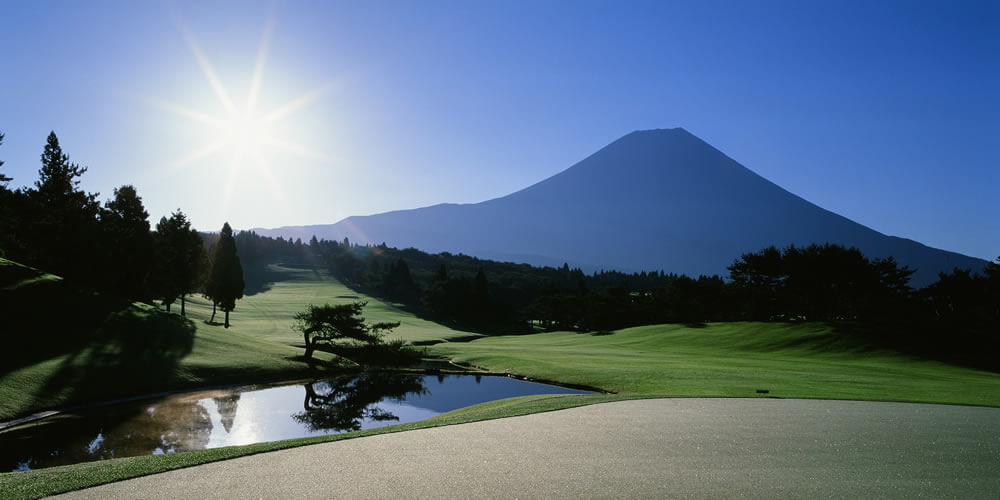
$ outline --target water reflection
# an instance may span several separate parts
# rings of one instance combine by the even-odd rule
[[[422,419],[472,404],[521,395],[582,392],[559,387],[535,384],[502,377],[456,376],[427,376],[388,372],[373,372],[303,384],[269,387],[249,387],[178,394],[153,401],[127,403],[54,417],[0,432],[0,471],[23,470],[119,457],[169,453],[344,432]]]
[[[385,422],[398,421],[399,417],[375,404],[385,400],[400,402],[405,400],[408,394],[419,395],[427,393],[422,382],[423,376],[399,373],[366,373],[352,379],[316,382],[305,385],[304,411],[291,416],[294,420],[307,426],[311,431],[330,430],[344,432],[361,430],[363,421]]]

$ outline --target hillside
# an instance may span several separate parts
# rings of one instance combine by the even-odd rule
[[[825,323],[740,323],[714,323],[694,328],[675,324],[654,325],[618,330],[597,335],[560,331],[521,336],[488,337],[468,342],[439,343],[430,347],[431,353],[450,358],[456,362],[538,379],[599,388],[621,394],[650,394],[680,396],[756,397],[758,390],[768,390],[768,397],[916,401],[993,406],[1000,404],[1000,374],[910,356],[878,346]]]
[[[44,410],[145,394],[218,385],[321,376],[344,366],[338,363],[324,363],[334,357],[324,352],[314,354],[320,363],[311,366],[302,360],[302,337],[291,329],[294,315],[310,303],[343,303],[370,298],[357,294],[324,273],[309,269],[273,265],[268,268],[269,281],[265,291],[248,295],[237,303],[229,330],[209,321],[213,306],[200,296],[189,296],[186,317],[144,304],[127,302],[73,287],[62,278],[0,258],[0,314],[4,318],[3,331],[9,343],[0,352],[0,421]],[[364,314],[372,321],[398,321],[402,323],[393,335],[417,343],[471,336],[418,318],[372,299]]]
[[[503,197],[474,204],[441,204],[422,208],[347,218],[335,224],[254,230],[260,235],[341,240],[345,237],[356,243],[388,243],[399,248],[413,247],[432,252],[460,252],[487,258],[543,265],[569,264],[591,271],[600,269],[637,270],[662,270],[690,275],[726,273],[726,268],[738,255],[765,247],[830,243],[857,247],[870,257],[894,256],[900,262],[918,270],[912,282],[920,286],[934,280],[939,272],[957,267],[981,270],[986,261],[926,246],[911,240],[888,236],[819,207],[766,180],[682,128],[632,132],[562,172],[525,189]]]

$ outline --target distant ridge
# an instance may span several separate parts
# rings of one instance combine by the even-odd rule
[[[308,239],[312,237],[376,244],[384,242],[396,247],[412,247],[431,252],[459,252],[486,258],[543,265],[561,265],[564,261],[585,270],[614,269],[625,271],[660,270],[696,276],[700,274],[727,274],[726,268],[738,255],[773,245],[778,246],[834,243],[857,247],[870,257],[894,256],[901,263],[917,269],[912,284],[923,285],[935,280],[938,272],[960,267],[982,270],[986,261],[880,233],[808,202],[761,177],[682,128],[633,131],[558,174],[509,195],[475,204],[443,204],[366,216],[350,216],[335,224],[254,229],[260,235]]]

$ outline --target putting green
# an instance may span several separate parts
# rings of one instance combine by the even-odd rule
[[[518,417],[359,438],[256,455],[133,479],[70,493],[67,498],[319,497],[332,495],[349,498],[392,497],[476,498],[481,497],[633,498],[694,497],[934,497],[993,498],[1000,487],[1000,438],[995,431],[1000,409],[956,406],[846,401],[682,398],[617,402]]]

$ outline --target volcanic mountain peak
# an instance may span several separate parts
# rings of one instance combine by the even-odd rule
[[[509,195],[475,204],[444,204],[367,216],[354,216],[332,225],[257,230],[261,234],[291,237],[341,239],[345,236],[358,243],[386,243],[398,247],[414,247],[427,251],[461,252],[482,257],[549,265],[567,262],[585,269],[662,270],[692,275],[726,273],[726,266],[741,254],[766,247],[832,243],[857,247],[870,257],[894,257],[901,263],[917,269],[914,284],[929,283],[940,272],[957,267],[982,269],[986,261],[928,247],[906,239],[890,237],[818,207],[759,176],[683,128],[633,131],[560,173]]]

